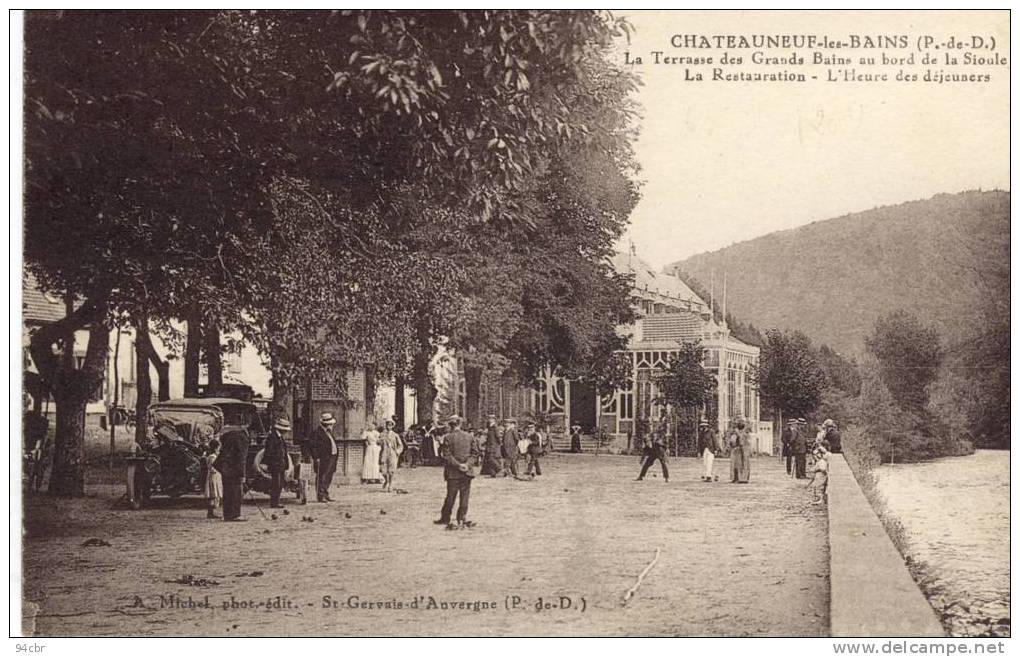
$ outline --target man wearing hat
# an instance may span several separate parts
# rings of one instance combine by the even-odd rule
[[[502,449],[496,417],[493,413],[487,416],[487,422],[484,463],[482,473],[496,478],[502,470],[501,453]]]
[[[645,458],[642,465],[640,473],[636,480],[641,482],[655,460],[659,460],[664,482],[669,482],[669,472],[667,464],[667,452],[664,434],[655,430],[650,437],[645,437],[646,446]]]
[[[445,437],[441,451],[444,464],[444,476],[447,486],[447,491],[439,519],[434,524],[444,525],[450,530],[473,527],[474,523],[467,520],[468,507],[472,480],[477,473],[482,451],[478,441],[469,434],[461,429],[462,418],[454,414],[448,421],[450,431]],[[457,525],[451,523],[451,512],[459,495],[459,504],[456,515]]]
[[[794,474],[797,479],[806,479],[806,458],[808,445],[806,420],[802,418],[797,418],[795,432],[791,446],[794,462]]]
[[[281,508],[280,499],[284,481],[284,476],[289,464],[287,449],[286,434],[291,431],[291,424],[289,420],[282,417],[276,420],[265,441],[262,463],[267,468],[270,478],[270,508]]]
[[[540,458],[548,451],[551,451],[548,440],[542,433],[538,431],[535,421],[530,421],[526,423],[525,431],[525,435],[528,440],[527,453],[528,458],[526,474],[532,479],[536,476],[541,476],[542,474]]]
[[[507,427],[502,439],[503,474],[504,478],[509,473],[513,475],[515,479],[519,478],[517,465],[519,456],[518,445],[517,445],[519,438],[517,430],[516,421],[514,418],[507,418]]]
[[[704,465],[704,473],[701,478],[705,482],[717,481],[717,476],[714,475],[714,460],[717,453],[720,448],[718,434],[706,419],[702,419],[699,423],[698,444],[698,449],[702,456]]]
[[[243,429],[235,429],[224,434],[221,438],[221,449],[212,466],[220,473],[223,486],[223,520],[236,522],[245,520],[241,515],[241,503],[249,442],[249,437],[247,431]]]
[[[316,493],[318,502],[327,502],[331,501],[329,490],[337,464],[338,447],[332,432],[336,422],[331,412],[323,412],[320,417],[320,424],[312,438],[312,452],[316,462]]]
[[[795,435],[797,431],[797,420],[791,417],[787,422],[782,432],[781,440],[782,446],[781,457],[785,459],[786,470],[788,475],[793,475],[793,454],[792,447]]]

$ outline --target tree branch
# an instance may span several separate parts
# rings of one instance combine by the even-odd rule
[[[64,318],[39,327],[30,338],[30,354],[42,378],[48,385],[52,384],[60,377],[60,362],[57,356],[53,354],[52,346],[64,338],[67,333],[82,329],[101,318],[106,310],[106,299],[87,299],[80,307]],[[68,345],[64,348],[73,349],[73,345]],[[92,348],[92,339],[88,349]]]

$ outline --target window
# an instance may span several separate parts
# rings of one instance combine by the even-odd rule
[[[637,377],[637,408],[638,417],[646,419],[651,417],[651,410],[652,388],[650,378],[650,371],[646,369],[638,370]]]
[[[548,401],[547,384],[545,380],[539,380],[536,384],[533,397],[535,406],[538,410],[544,412],[548,410]]]
[[[733,370],[727,370],[727,417],[733,418],[737,413],[736,386],[736,372]]]
[[[225,362],[228,374],[240,375],[242,372],[242,363],[241,354],[237,352],[230,352],[226,354]]]
[[[634,415],[633,404],[633,382],[627,382],[624,388],[618,392],[618,398],[620,419],[633,419]]]

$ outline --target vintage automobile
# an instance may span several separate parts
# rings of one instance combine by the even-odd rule
[[[248,434],[250,442],[247,458],[245,492],[254,491],[268,494],[270,480],[262,461],[264,439],[267,433],[264,416],[252,402],[226,397],[185,398],[155,403],[149,407],[146,445],[135,445],[127,459],[127,477],[128,499],[133,508],[140,508],[154,496],[180,497],[186,495],[204,495],[208,473],[209,442],[230,431],[243,430]],[[288,467],[285,476],[285,489],[300,496],[298,469],[300,465],[300,449],[288,440]]]

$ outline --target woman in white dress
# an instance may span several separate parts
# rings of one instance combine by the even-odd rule
[[[369,423],[366,428],[362,436],[365,441],[365,452],[361,479],[362,483],[382,483],[382,475],[380,469],[380,455],[381,451],[380,440],[380,434],[376,425]]]

